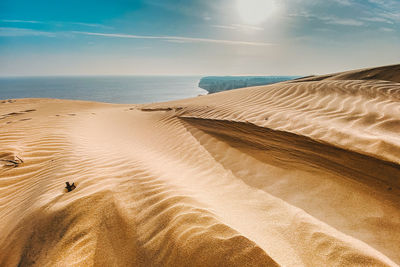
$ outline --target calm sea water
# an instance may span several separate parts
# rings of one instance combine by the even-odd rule
[[[31,98],[48,98],[71,99],[95,101],[113,103],[148,103],[175,100],[185,98],[194,97],[200,94],[206,94],[206,91],[197,86],[201,77],[196,77],[180,76],[176,77],[156,76],[98,76],[96,77],[34,77],[0,78],[0,99]]]

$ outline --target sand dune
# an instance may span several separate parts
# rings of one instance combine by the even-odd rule
[[[400,102],[399,65],[309,78],[267,86],[242,89],[173,102],[142,105],[122,105],[46,99],[22,99],[0,102],[0,266],[297,266],[398,266],[400,262]],[[64,188],[67,181],[76,183],[76,189],[68,193]]]
[[[305,77],[305,78],[298,79],[295,81],[313,81],[330,80],[328,79],[335,80],[380,80],[396,82],[400,82],[400,64],[396,65],[392,65],[372,68],[368,68],[359,70],[349,71],[338,73],[325,75]]]

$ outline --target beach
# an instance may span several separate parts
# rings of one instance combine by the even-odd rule
[[[315,76],[269,85],[239,89],[174,101],[149,104],[118,104],[41,98],[0,100],[0,266],[398,266],[400,262],[400,79],[400,64],[320,76]],[[77,187],[69,193],[65,188],[67,182],[74,183]]]

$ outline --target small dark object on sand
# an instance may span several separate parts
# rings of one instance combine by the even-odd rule
[[[17,160],[10,160],[4,159],[0,159],[0,161],[6,162],[6,165],[4,166],[11,167],[17,167],[21,164],[25,162],[20,158],[17,156],[16,155]]]
[[[68,181],[67,183],[66,181],[66,187],[65,187],[68,191],[69,192],[70,192],[76,188],[76,187],[73,182],[71,186]]]

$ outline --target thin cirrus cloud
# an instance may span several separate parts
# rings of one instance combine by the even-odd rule
[[[228,40],[219,39],[201,38],[188,37],[180,36],[149,36],[125,34],[99,33],[95,32],[72,31],[69,33],[77,34],[115,38],[142,39],[164,40],[169,42],[180,43],[207,43],[227,45],[257,46],[269,46],[274,45],[273,43],[261,42],[242,41]],[[0,37],[15,37],[32,36],[55,37],[61,33],[41,31],[30,29],[24,28],[0,27]]]
[[[224,40],[220,39],[200,38],[189,37],[179,36],[147,36],[139,35],[125,34],[103,33],[91,32],[73,31],[71,33],[88,35],[93,36],[98,36],[114,38],[142,39],[148,39],[163,40],[171,42],[182,43],[209,43],[229,45],[234,45],[257,46],[269,46],[274,45],[273,43],[259,42],[244,41]]]
[[[352,4],[354,3],[349,0],[335,0],[333,1],[343,6],[349,6],[354,5]]]
[[[215,28],[216,28],[232,30],[251,31],[260,31],[264,30],[264,28],[256,26],[251,25],[237,24],[232,24],[228,25],[210,25]]]
[[[56,34],[51,32],[41,31],[30,29],[22,28],[4,27],[0,27],[0,36],[3,37],[14,37],[33,36],[37,36],[54,37],[57,35]]]
[[[304,19],[318,21],[326,25],[347,26],[351,27],[374,26],[378,29],[383,24],[392,25],[400,23],[400,1],[396,0],[367,0],[363,1],[357,0],[334,0],[330,1],[314,0],[313,4],[296,10],[292,9],[288,16],[302,18]],[[332,9],[332,3],[337,5]],[[346,10],[346,12],[338,12],[342,10]]]
[[[338,25],[351,26],[363,26],[364,24],[364,22],[359,20],[348,18],[327,17],[326,17],[321,17],[320,19],[324,21],[325,23],[330,24]]]
[[[349,18],[343,18],[330,15],[318,15],[312,14],[308,12],[300,12],[302,13],[295,14],[291,14],[288,16],[295,17],[302,17],[308,19],[317,20],[322,22],[325,24],[333,25],[352,26],[363,26],[366,24],[362,21],[357,19]]]
[[[380,30],[386,32],[393,32],[396,31],[392,28],[385,27],[381,27]]]
[[[1,22],[10,23],[26,23],[35,24],[39,24],[44,23],[40,21],[28,20],[23,20],[7,19],[3,19],[1,20],[0,20]]]
[[[375,22],[378,23],[394,24],[394,22],[388,19],[381,17],[366,17],[362,18],[362,20],[375,23]]]
[[[100,24],[92,23],[75,22],[73,22],[70,24],[76,25],[89,27],[100,28],[109,29],[113,29],[113,27]]]
[[[101,24],[93,23],[76,22],[72,22],[48,21],[42,21],[30,20],[10,19],[2,19],[0,22],[7,23],[15,23],[22,24],[26,23],[31,24],[45,24],[52,25],[65,26],[74,25],[87,27],[98,28],[109,29],[113,29],[113,27]]]

